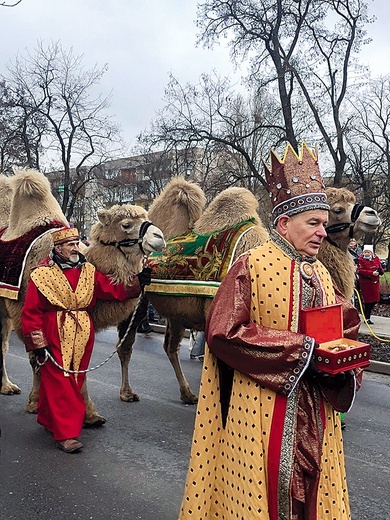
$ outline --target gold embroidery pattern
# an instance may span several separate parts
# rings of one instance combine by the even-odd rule
[[[62,359],[64,368],[78,370],[90,335],[90,317],[86,309],[93,298],[95,267],[88,263],[82,266],[79,281],[74,292],[71,287],[61,268],[56,264],[49,267],[39,267],[32,272],[31,277],[38,289],[49,301],[54,306],[64,310],[57,311],[57,325],[60,339]],[[69,377],[68,373],[64,372],[64,377]]]
[[[294,438],[296,429],[296,425],[298,402],[298,391],[291,393],[287,400],[287,403],[283,434],[282,438],[280,467],[278,483],[278,520],[290,520],[290,483],[293,466],[294,450],[295,449]]]

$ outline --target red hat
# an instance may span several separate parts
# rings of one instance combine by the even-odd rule
[[[57,245],[76,240],[78,241],[79,239],[79,233],[77,229],[73,227],[74,228],[67,227],[63,227],[51,233],[54,245]]]
[[[282,161],[272,149],[270,154],[271,164],[270,170],[263,161],[270,196],[273,208],[272,212],[275,218],[274,223],[276,223],[279,217],[283,215],[292,215],[313,209],[321,209],[328,210],[330,209],[325,192],[325,187],[319,169],[317,152],[309,149],[307,145],[303,141],[299,156],[298,156],[290,144],[287,145]]]

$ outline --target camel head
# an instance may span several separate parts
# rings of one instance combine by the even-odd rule
[[[342,251],[347,251],[350,238],[354,238],[359,241],[365,233],[374,233],[381,223],[378,213],[373,209],[367,206],[356,204],[356,198],[354,194],[345,188],[340,188],[328,187],[326,191],[328,202],[330,206],[329,221],[327,229],[329,240],[335,243]]]
[[[102,272],[111,276],[114,282],[126,282],[129,276],[132,276],[140,271],[143,258],[153,252],[162,250],[165,246],[165,241],[161,230],[148,221],[148,216],[146,210],[139,206],[126,204],[121,206],[117,205],[97,212],[98,220],[92,227],[90,235],[91,244],[86,251],[86,257],[91,262]]]

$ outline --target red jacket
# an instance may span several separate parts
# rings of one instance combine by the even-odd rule
[[[360,285],[360,289],[364,303],[372,303],[380,301],[380,292],[379,275],[374,276],[373,272],[378,271],[381,275],[383,272],[379,258],[375,255],[371,260],[367,259],[360,255],[358,259],[358,273]]]

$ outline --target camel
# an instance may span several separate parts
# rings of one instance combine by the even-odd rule
[[[46,199],[43,195],[46,189],[50,191],[49,182],[42,175],[42,182],[36,188],[36,173],[32,170],[18,171],[12,178],[0,176],[0,196],[4,210],[3,223],[7,228],[1,238],[4,241],[10,242],[24,235],[36,226],[48,225],[52,221],[57,222],[57,226],[62,225],[68,225],[67,221],[54,197]],[[20,315],[31,267],[39,262],[42,258],[40,250],[50,251],[50,237],[45,233],[37,240],[30,250],[25,266],[18,299],[11,299],[4,297],[0,297],[0,310],[2,334],[3,371],[2,376],[1,393],[10,395],[20,393],[20,388],[9,380],[5,366],[6,354],[8,350],[8,342],[12,327],[21,335]],[[33,195],[34,201],[34,215],[32,219],[29,215],[29,204],[26,204]],[[15,192],[20,193],[20,201],[16,200],[13,196]],[[8,219],[4,218],[8,213]]]
[[[141,269],[144,257],[153,251],[161,250],[166,244],[160,229],[148,222],[147,211],[141,207],[128,204],[121,206],[114,206],[108,210],[99,210],[95,229],[99,229],[99,255],[95,251],[97,245],[94,241],[95,231],[92,231],[88,259],[94,261],[96,267],[109,275],[114,283],[131,280]],[[45,176],[36,170],[21,170],[3,184],[7,188],[10,184],[12,197],[10,208],[9,224],[1,239],[5,242],[19,239],[31,230],[55,220],[58,226],[69,225],[51,191],[49,182]],[[0,306],[2,318],[3,351],[4,357],[8,349],[8,342],[10,330],[12,324],[18,337],[22,340],[20,317],[31,268],[48,255],[52,248],[51,233],[47,232],[35,241],[28,253],[24,267],[22,281],[17,299],[12,299],[4,296],[0,297]],[[94,310],[95,330],[101,330],[110,326],[116,325],[132,313],[138,300],[133,299],[126,302],[100,302]],[[105,422],[104,418],[98,415],[85,387],[84,394],[87,404],[86,422],[92,424],[96,421]],[[9,380],[3,363],[3,372],[1,393],[7,394],[20,393],[20,389]],[[27,407],[28,411],[35,412],[39,388],[38,378],[34,377],[33,387],[30,393]],[[30,360],[34,366],[34,356]]]
[[[204,200],[200,187],[179,177],[171,180],[149,208],[149,216],[162,228],[169,244],[173,236],[182,234],[186,227],[200,233],[210,233],[254,216],[257,224],[244,238],[235,252],[235,259],[244,252],[263,243],[269,234],[257,215],[257,201],[252,194],[243,188],[230,188],[224,191],[215,198],[202,214],[201,208]],[[325,242],[319,256],[330,271],[337,284],[348,298],[352,297],[354,282],[354,267],[349,267],[351,263],[347,247],[351,228],[355,237],[361,238],[362,234],[375,231],[380,222],[376,211],[367,207],[363,208],[353,224],[351,218],[356,200],[354,195],[346,189],[327,188],[331,208],[329,216],[329,227],[339,224],[344,224],[332,233],[332,242]],[[198,398],[192,391],[180,366],[179,353],[180,345],[185,329],[204,330],[206,317],[211,303],[211,298],[192,296],[169,296],[153,293],[147,288],[146,296],[158,313],[166,318],[167,325],[164,340],[164,349],[172,365],[179,384],[181,402],[188,404],[196,404]],[[132,342],[124,342],[120,349],[120,357],[122,365],[122,379],[120,391],[120,399],[127,402],[138,401],[139,397],[131,388],[128,378],[128,371],[132,350]],[[119,326],[119,337],[126,327],[125,323]],[[200,216],[196,219],[197,211]]]
[[[327,228],[328,237],[322,244],[317,258],[326,266],[338,288],[348,299],[352,299],[355,285],[355,265],[351,256],[348,251],[349,240],[353,237],[359,242],[364,235],[374,233],[380,225],[381,221],[376,211],[369,207],[356,204],[356,198],[354,194],[345,188],[327,187],[326,192],[330,207],[329,218],[329,222]]]
[[[203,192],[199,186],[180,177],[174,177],[150,206],[148,213],[159,225],[168,239],[182,234],[190,229],[200,234],[217,232],[253,218],[253,226],[243,235],[235,249],[233,260],[249,249],[267,240],[268,232],[262,223],[257,212],[258,202],[254,195],[247,189],[239,187],[228,188],[215,197],[203,212],[203,207],[206,199]],[[182,371],[178,354],[185,329],[204,330],[206,317],[212,301],[210,297],[188,296],[173,297],[154,293],[147,288],[146,297],[160,315],[166,317],[167,325],[164,340],[164,349],[167,354],[179,383],[181,402],[188,404],[195,404],[198,398],[192,391]],[[125,341],[119,349],[122,366],[122,379],[120,391],[120,399],[127,402],[139,401],[139,396],[131,388],[128,377],[128,371],[132,350],[132,341]],[[126,322],[119,327],[119,338],[123,333]]]

